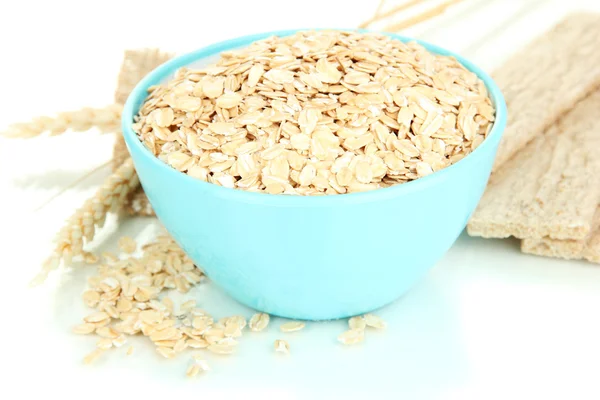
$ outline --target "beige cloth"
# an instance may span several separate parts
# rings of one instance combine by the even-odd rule
[[[156,49],[143,49],[141,50],[127,50],[125,53],[123,63],[119,74],[117,88],[115,94],[115,102],[119,104],[124,104],[127,98],[138,82],[151,71],[174,56],[171,54],[162,52]],[[155,215],[149,202],[141,187],[128,199],[125,206],[128,213],[136,215]],[[123,138],[122,133],[118,132],[114,147],[113,158],[113,170],[119,167],[129,156],[128,151]]]

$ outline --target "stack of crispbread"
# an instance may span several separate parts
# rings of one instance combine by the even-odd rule
[[[522,239],[522,252],[571,259],[584,259],[600,263],[600,212],[598,208],[600,201],[600,86],[600,53],[596,50],[600,43],[600,15],[578,14],[569,17],[506,63],[494,76],[505,95],[509,111],[509,119],[506,132],[500,147],[493,174],[487,189],[468,226],[469,235],[491,238],[504,238],[512,236]]]

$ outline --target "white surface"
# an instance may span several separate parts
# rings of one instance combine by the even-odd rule
[[[115,395],[157,398],[166,395],[275,398],[285,399],[358,398],[371,390],[387,398],[426,399],[464,399],[599,398],[598,375],[600,324],[600,270],[592,264],[545,259],[521,254],[516,241],[486,241],[463,236],[420,285],[402,299],[378,312],[390,325],[385,332],[370,332],[361,346],[344,348],[334,338],[345,329],[345,322],[310,323],[305,331],[284,335],[278,334],[276,319],[268,333],[245,335],[235,357],[207,357],[214,370],[192,382],[183,376],[188,357],[165,361],[141,340],[133,341],[137,352],[126,358],[122,347],[92,366],[82,366],[81,358],[94,347],[95,339],[70,335],[70,328],[86,313],[79,296],[92,269],[76,269],[53,275],[46,286],[31,291],[25,287],[50,249],[50,239],[67,216],[90,195],[108,173],[105,166],[74,185],[79,178],[110,159],[113,137],[92,131],[30,141],[0,141],[0,235],[5,275],[1,292],[4,317],[2,328],[3,399],[54,394],[66,399]],[[0,128],[37,115],[110,103],[123,49],[151,46],[180,51],[191,50],[219,40],[259,31],[298,27],[354,27],[374,11],[377,1],[186,1],[120,1],[116,2],[16,1],[0,4],[3,55],[0,78]],[[512,52],[556,21],[569,10],[600,8],[596,1],[470,0],[442,18],[406,32],[461,53],[490,71]],[[113,250],[118,234],[127,233],[145,238],[160,229],[156,220],[137,218],[123,222],[117,235],[113,220],[95,244]],[[234,303],[210,284],[193,292],[200,304],[220,316],[251,311]],[[273,339],[284,336],[290,342],[292,354],[286,357],[272,352]]]

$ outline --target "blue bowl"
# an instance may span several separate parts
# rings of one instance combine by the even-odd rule
[[[466,225],[485,188],[506,121],[506,106],[501,92],[490,77],[470,62],[448,51],[429,44],[417,41],[434,53],[453,56],[485,82],[496,108],[496,121],[488,138],[472,153],[457,163],[423,178],[393,187],[362,193],[315,197],[262,194],[221,187],[195,179],[170,167],[151,154],[138,139],[131,126],[134,117],[147,95],[147,88],[170,78],[177,69],[227,50],[238,48],[272,35],[285,36],[296,30],[258,34],[221,42],[173,59],[154,70],[139,83],[129,97],[122,114],[122,130],[142,185],[158,217],[176,241],[216,284],[241,303],[269,314],[298,319],[320,320],[346,317],[371,311],[389,303],[406,293],[450,248]],[[389,36],[404,41],[414,40],[395,35]]]

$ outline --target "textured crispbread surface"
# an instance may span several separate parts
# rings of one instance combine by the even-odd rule
[[[161,52],[157,49],[143,49],[141,50],[128,50],[126,51],[119,75],[117,88],[115,92],[115,102],[119,104],[124,104],[128,96],[136,85],[144,76],[163,63],[172,58],[173,54]],[[141,187],[137,190],[125,204],[125,208],[130,214],[139,215],[155,215]],[[113,170],[119,167],[129,156],[122,134],[118,132],[113,151]]]
[[[600,199],[600,158],[597,153],[600,148],[600,119],[597,114],[600,109],[600,89],[582,101],[542,135],[538,137],[504,165],[495,178],[489,185],[468,225],[469,235],[500,238],[511,236],[519,238],[538,238],[583,240],[591,233],[593,217]]]
[[[568,259],[585,259],[591,262],[600,263],[600,206],[595,213],[593,224],[593,229],[586,239],[580,240],[562,240],[546,238],[538,239],[524,239],[521,243],[521,250],[525,253],[533,254],[542,256],[553,257]]]
[[[548,32],[538,38],[508,60],[493,76],[504,95],[509,112],[507,126],[498,150],[494,170],[498,170],[502,165],[554,122],[558,116],[566,112],[600,84],[600,53],[598,49],[598,39],[600,35],[600,14],[589,14],[578,13],[569,16]]]

